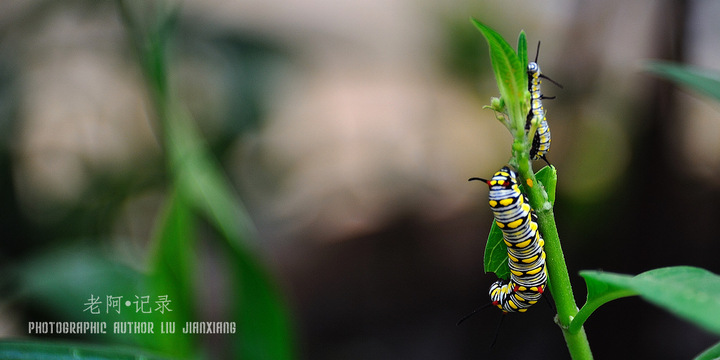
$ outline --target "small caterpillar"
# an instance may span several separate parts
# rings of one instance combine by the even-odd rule
[[[489,204],[493,212],[496,224],[502,231],[508,254],[508,262],[510,269],[510,280],[499,279],[490,286],[489,294],[493,305],[499,308],[504,312],[524,312],[541,298],[547,282],[547,275],[545,263],[544,241],[539,231],[535,213],[531,208],[525,196],[520,190],[515,172],[506,166],[501,169],[489,180],[474,178],[469,180],[481,180],[489,185]]]
[[[551,134],[542,103],[542,99],[552,99],[555,97],[543,97],[540,86],[541,82],[540,78],[546,79],[552,82],[562,89],[562,86],[541,73],[540,68],[537,62],[539,54],[540,43],[539,41],[535,59],[534,61],[529,63],[527,71],[528,77],[528,90],[531,95],[531,108],[527,116],[525,128],[527,132],[530,130],[534,119],[538,125],[537,130],[533,138],[532,146],[530,152],[530,156],[532,160],[542,159],[549,164],[546,155],[550,148],[551,140]]]

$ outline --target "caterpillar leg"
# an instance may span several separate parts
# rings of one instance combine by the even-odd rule
[[[552,166],[549,162],[545,154],[544,154],[540,156],[540,160],[541,158],[548,166]]]

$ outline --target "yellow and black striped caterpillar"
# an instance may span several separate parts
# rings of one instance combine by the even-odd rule
[[[469,179],[485,181],[489,186],[489,204],[493,212],[496,224],[502,231],[508,254],[508,262],[510,269],[510,280],[499,279],[491,285],[489,292],[492,304],[505,312],[524,312],[540,299],[545,289],[547,278],[545,262],[544,241],[539,231],[536,216],[518,185],[515,172],[506,166],[501,169],[489,180],[474,178]]]
[[[539,65],[537,63],[539,52],[540,42],[538,45],[535,61],[529,62],[527,71],[528,77],[528,90],[531,95],[531,108],[527,116],[525,128],[527,132],[530,129],[534,119],[538,125],[537,130],[533,138],[532,146],[530,152],[530,156],[532,160],[542,159],[549,164],[546,155],[550,148],[551,140],[551,135],[544,109],[542,103],[542,99],[551,99],[555,97],[544,97],[541,92],[540,86],[541,82],[540,78],[544,78],[552,82],[561,88],[562,86],[541,73]]]

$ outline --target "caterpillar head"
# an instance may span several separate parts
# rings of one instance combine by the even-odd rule
[[[475,177],[469,179],[469,181],[477,180],[484,182],[489,185],[490,189],[509,189],[517,184],[516,175],[514,171],[509,168],[510,167],[505,166],[495,173],[492,178],[488,180],[486,179]]]
[[[495,173],[493,177],[487,182],[491,189],[496,188],[501,188],[508,189],[512,187],[517,184],[516,175],[514,171],[509,168],[510,167],[505,166]]]
[[[540,73],[540,69],[539,65],[535,62],[529,62],[528,65],[528,72],[529,74],[533,74]]]

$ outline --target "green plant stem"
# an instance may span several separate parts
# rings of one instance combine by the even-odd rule
[[[170,30],[176,18],[180,7],[176,6],[168,9],[160,2],[151,5],[157,7],[157,24],[149,24],[139,21],[137,16],[126,0],[116,0],[118,10],[127,32],[129,43],[138,59],[143,76],[148,86],[151,103],[156,114],[159,124],[151,121],[149,124],[158,143],[162,145],[163,150],[167,151],[165,142],[166,136],[163,131],[171,126],[169,116],[170,97],[168,80],[166,52],[170,38]]]
[[[523,104],[517,100],[510,109],[515,108],[516,112],[510,111],[511,121],[514,125],[514,139],[511,163],[518,171],[521,178],[525,181],[524,185],[528,192],[529,201],[537,216],[539,227],[545,243],[546,261],[548,276],[548,286],[556,303],[557,313],[556,321],[561,328],[572,359],[577,360],[584,360],[593,359],[592,354],[584,328],[580,327],[577,332],[571,333],[568,329],[573,318],[578,312],[556,225],[552,205],[544,188],[536,179],[529,159],[529,150],[533,134],[524,135],[524,116],[516,117]]]
[[[548,286],[554,298],[558,312],[556,321],[561,328],[572,359],[577,360],[593,359],[586,333],[582,327],[575,333],[571,333],[568,328],[573,317],[579,312],[575,301],[554,217],[553,209],[546,192],[542,185],[538,183],[528,161],[521,162],[527,166],[517,166],[522,178],[526,179],[526,184],[530,183],[534,186],[527,186],[530,204],[535,211],[538,218],[538,223],[545,242],[546,262],[548,277]],[[527,156],[520,155],[520,160],[526,160]]]
[[[555,301],[558,313],[556,321],[561,328],[572,358],[576,360],[593,358],[585,331],[582,326],[576,333],[571,333],[568,329],[571,321],[578,312],[577,306],[574,297],[564,256],[555,223],[554,214],[551,207],[537,207],[538,222],[545,241],[546,263],[549,280],[549,287]],[[543,203],[549,205],[549,201]],[[533,200],[530,205],[533,206]]]

